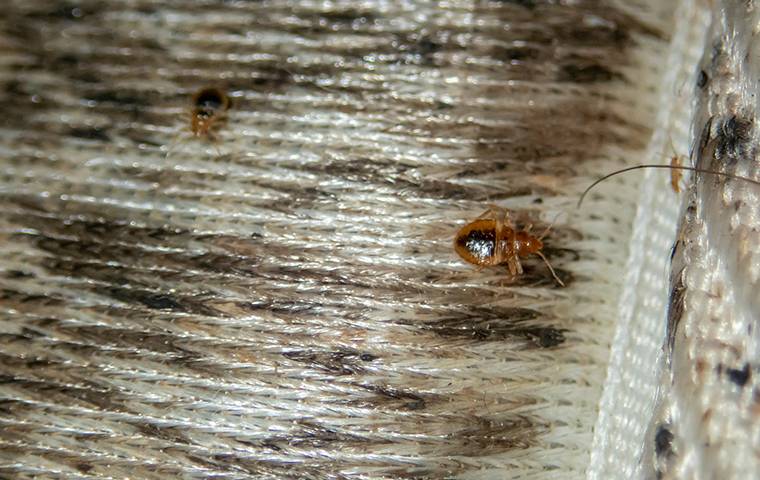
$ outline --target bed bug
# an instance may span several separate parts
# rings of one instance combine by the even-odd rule
[[[698,149],[702,154],[719,158],[725,155],[731,158],[735,158],[746,150],[746,144],[751,137],[752,121],[734,116],[722,124],[717,130],[717,135],[710,137],[716,117],[712,116],[705,124],[698,142]],[[607,174],[595,181],[584,190],[578,200],[577,206],[579,209],[585,197],[593,187],[614,176],[638,169],[669,169],[671,173],[671,187],[679,194],[681,175],[673,172],[689,171],[737,180],[760,186],[760,181],[746,177],[725,172],[690,166],[685,166],[681,164],[683,156],[677,155],[671,138],[671,146],[673,154],[669,165],[655,164],[642,164],[624,168]]]
[[[683,175],[683,170],[680,169],[682,162],[681,155],[674,154],[671,158],[670,162],[670,166],[674,168],[671,169],[671,177],[670,179],[671,187],[676,194],[680,194],[680,182]]]
[[[231,107],[231,100],[224,91],[216,87],[205,87],[196,92],[192,98],[191,123],[191,130],[194,137],[205,137],[211,139],[215,139],[212,129],[214,125],[221,121],[225,118],[227,110]]]
[[[682,166],[684,157],[678,154],[671,137],[669,136],[670,147],[673,153],[670,157],[670,166],[673,167],[670,171],[670,182],[672,190],[677,194],[681,192],[680,186],[680,182],[683,176],[683,170],[678,167]]]
[[[559,285],[564,285],[542,252],[543,246],[543,238],[548,232],[548,228],[540,237],[533,236],[530,232],[530,228],[518,231],[510,220],[508,210],[499,208],[489,208],[488,210],[459,230],[454,241],[454,249],[462,259],[469,263],[483,267],[494,266],[506,264],[512,277],[523,274],[523,270],[520,258],[532,255],[537,255],[542,259]]]
[[[193,94],[191,101],[190,116],[190,130],[192,134],[192,138],[204,138],[215,142],[217,138],[213,130],[226,119],[226,115],[232,104],[231,100],[224,90],[211,86],[202,88]],[[187,138],[176,140],[169,148],[166,156],[168,157],[175,147],[187,140]],[[214,146],[217,150],[217,154],[221,155],[215,144]]]

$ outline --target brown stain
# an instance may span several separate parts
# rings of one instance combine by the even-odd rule
[[[365,373],[365,369],[362,363],[369,361],[375,357],[369,356],[364,356],[358,351],[349,349],[331,350],[322,350],[314,349],[312,350],[290,350],[283,353],[283,356],[290,360],[304,364],[307,368],[314,369],[335,375],[352,375]]]
[[[466,339],[475,339],[483,341],[528,340],[526,348],[537,347],[546,348],[560,346],[565,340],[562,329],[542,325],[550,325],[555,322],[542,316],[539,311],[525,308],[503,307],[477,307],[466,309],[461,307],[431,312],[419,312],[420,318],[433,317],[431,321],[424,322],[422,328],[433,332],[444,337],[454,337]]]
[[[471,428],[461,430],[450,436],[450,440],[459,446],[459,453],[471,457],[487,456],[511,450],[521,450],[531,446],[530,438],[546,429],[545,425],[536,425],[536,421],[532,418],[516,416],[506,419],[495,420],[484,417],[477,416],[472,419],[473,424]]]
[[[715,124],[716,131],[713,140],[715,142],[714,159],[724,163],[733,163],[739,158],[753,158],[755,149],[752,139],[755,122],[754,113],[751,111],[743,111],[740,113],[727,118],[717,119],[711,119],[710,125]]]
[[[522,92],[519,87],[490,86],[480,90],[490,98],[536,97],[536,106],[480,113],[481,118],[497,120],[504,126],[481,125],[469,135],[476,141],[477,162],[470,162],[460,175],[484,174],[509,170],[514,183],[514,196],[526,195],[526,188],[520,181],[526,173],[557,176],[561,179],[577,175],[573,165],[586,159],[598,157],[606,146],[613,144],[639,150],[645,146],[651,132],[648,126],[635,123],[608,108],[609,95],[605,84],[626,82],[616,71],[630,64],[631,60],[627,53],[636,46],[638,35],[664,39],[665,34],[622,12],[609,7],[588,3],[585,9],[577,10],[564,5],[536,5],[528,9],[509,4],[484,9],[502,17],[505,23],[516,27],[493,34],[501,45],[518,45],[530,52],[525,61],[516,61],[517,65],[533,69],[528,77],[536,85],[546,84],[550,92],[554,81],[574,83],[579,92],[578,99],[543,100],[530,91]],[[551,26],[545,30],[520,29],[520,20],[534,20],[548,15],[554,17]],[[494,72],[490,77],[504,81],[513,78],[512,70]],[[496,52],[489,52],[494,60],[504,60],[503,47],[497,47]],[[583,15],[596,15],[601,20],[593,25],[583,21]],[[447,135],[467,135],[466,126],[458,131],[440,132]],[[534,190],[536,186],[528,184],[527,191]],[[456,108],[447,115],[457,116]],[[574,52],[584,52],[582,56],[574,56]]]
[[[683,272],[681,272],[676,278],[675,282],[672,285],[668,309],[667,336],[667,355],[669,359],[672,353],[679,324],[685,310],[685,301],[687,289],[684,283]]]
[[[185,271],[204,272],[207,280],[231,282],[247,286],[263,285],[267,281],[288,282],[295,286],[306,279],[319,280],[322,285],[350,287],[354,290],[373,287],[372,271],[363,276],[349,273],[349,269],[313,269],[302,267],[288,268],[278,264],[277,258],[319,256],[319,251],[311,253],[302,249],[289,249],[257,239],[235,240],[235,248],[226,254],[219,252],[194,254],[155,252],[145,247],[156,246],[183,245],[190,234],[180,229],[147,229],[114,223],[75,221],[53,223],[49,220],[26,215],[25,220],[27,225],[41,232],[29,238],[37,248],[50,254],[39,259],[36,264],[52,274],[77,280],[79,289],[107,297],[145,311],[164,311],[216,317],[234,316],[264,310],[294,314],[309,308],[308,298],[299,303],[297,296],[284,303],[274,298],[262,298],[262,303],[233,299],[226,300],[194,290],[165,293],[163,285],[192,278],[186,275]],[[457,337],[474,341],[498,341],[510,338],[528,340],[526,347],[554,347],[564,342],[563,329],[531,324],[541,314],[528,309],[500,308],[479,308],[463,311],[460,306],[401,316],[395,321],[400,325],[416,325],[424,331],[431,331],[443,337]],[[136,337],[132,343],[150,349],[151,344],[146,337]],[[323,305],[341,306],[341,299],[323,300]],[[117,265],[124,258],[140,258],[138,263]],[[526,276],[534,282],[537,274],[529,265]],[[433,320],[420,324],[416,319],[420,316],[431,316]],[[389,287],[387,294],[402,293],[405,289]],[[171,339],[157,340],[156,347]],[[215,239],[220,246],[229,240]],[[108,338],[105,331],[100,331],[101,339]],[[120,341],[130,337],[119,334]]]

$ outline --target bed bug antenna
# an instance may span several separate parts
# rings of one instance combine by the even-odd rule
[[[583,201],[590,190],[600,183],[612,177],[635,170],[644,169],[663,169],[689,171],[720,176],[732,179],[745,181],[752,184],[760,186],[760,181],[755,180],[745,177],[728,173],[695,167],[678,165],[643,164],[633,166],[624,168],[610,173],[596,180],[584,190],[579,199],[576,207],[580,209]]]
[[[558,212],[543,232],[538,236],[538,240],[543,240],[550,231],[563,212]]]

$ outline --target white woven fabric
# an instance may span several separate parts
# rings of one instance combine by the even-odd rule
[[[9,0],[0,21],[3,173],[0,177],[0,370],[0,476],[31,478],[428,479],[624,479],[654,475],[653,434],[662,421],[684,425],[674,443],[685,460],[665,465],[674,476],[707,478],[720,470],[701,464],[688,434],[717,426],[736,450],[750,456],[753,444],[727,413],[714,424],[699,424],[688,403],[690,396],[715,406],[731,400],[746,413],[753,407],[753,395],[686,385],[654,415],[668,300],[669,257],[684,196],[672,193],[666,172],[627,175],[600,186],[581,212],[574,209],[577,193],[602,173],[638,162],[664,163],[672,153],[685,154],[707,117],[692,121],[698,59],[714,49],[705,36],[714,5],[685,0],[673,16],[673,4],[657,0],[586,2],[539,1],[361,2],[130,0],[93,1],[74,7],[45,0]],[[548,224],[563,212],[544,241],[547,256],[567,285],[560,289],[539,258],[526,259],[524,275],[510,279],[503,269],[478,269],[459,260],[451,244],[455,232],[493,203],[508,208],[524,223]],[[167,157],[167,146],[188,133],[187,101],[198,88],[219,82],[235,101],[215,146],[202,139],[182,144]],[[685,277],[696,295],[686,303],[694,311],[720,312],[707,269],[728,274],[726,259],[716,255]],[[735,219],[727,217],[717,228],[692,229],[694,252],[710,252]],[[678,364],[690,376],[690,351],[725,333],[717,329],[680,339]],[[750,298],[756,271],[749,268],[729,296]],[[734,71],[713,63],[708,70],[726,74],[709,92],[730,93]],[[713,214],[729,200],[752,199],[750,188],[709,200]],[[744,240],[741,262],[752,257],[756,234],[745,229]],[[697,331],[703,319],[686,315],[683,332]],[[712,466],[730,460],[715,442]],[[712,351],[714,365],[744,371]],[[751,475],[751,463],[739,463],[740,475]],[[734,342],[749,353],[755,344]],[[752,308],[740,314],[748,326]]]
[[[654,438],[654,455],[646,454],[642,460],[643,472],[667,478],[690,479],[754,479],[760,471],[760,416],[757,371],[760,355],[757,322],[760,300],[758,293],[760,210],[758,206],[759,187],[742,180],[700,175],[687,196],[688,207],[679,232],[679,244],[673,259],[669,324],[672,354],[662,376],[657,414],[650,429]],[[705,72],[703,85],[698,91],[692,130],[695,141],[694,160],[699,167],[757,179],[757,87],[760,76],[756,35],[760,13],[752,2],[716,2],[700,68]]]
[[[588,473],[588,479],[632,478],[641,457],[642,449],[654,406],[658,383],[657,366],[661,359],[668,301],[668,284],[669,258],[675,238],[680,211],[681,198],[670,187],[668,174],[661,171],[648,171],[644,174],[631,243],[624,290],[620,301],[618,325],[612,347],[608,375],[601,402]],[[679,8],[670,54],[667,63],[670,67],[665,79],[656,131],[648,151],[647,163],[666,163],[668,155],[673,155],[671,141],[677,150],[674,154],[686,154],[688,150],[687,130],[693,110],[692,93],[696,79],[695,67],[702,51],[710,13],[692,1],[683,1]]]
[[[758,185],[705,173],[697,176],[684,196],[685,208],[679,212],[678,202],[653,171],[649,173],[642,189],[627,274],[627,285],[620,303],[620,322],[615,339],[587,478],[747,479],[757,478],[760,471],[760,399],[756,372],[760,361],[760,344],[756,322],[760,299],[757,293],[760,219]],[[712,2],[708,5],[687,1],[681,5],[669,63],[672,67],[655,136],[650,151],[655,155],[662,151],[670,131],[681,153],[685,153],[684,126],[689,124],[692,161],[700,168],[758,179],[756,152],[757,87],[760,74],[756,37],[759,14],[753,2]],[[669,254],[676,239],[671,265]]]
[[[0,478],[398,479],[579,479],[585,476],[613,327],[614,300],[619,295],[639,175],[619,178],[577,212],[577,194],[602,172],[636,162],[648,144],[655,122],[673,7],[659,0],[592,2],[519,1],[375,2],[124,0],[64,2],[13,0],[4,2],[0,26],[0,95],[3,99],[0,192],[0,456]],[[451,243],[457,231],[491,204],[510,209],[521,228],[553,226],[542,249],[567,287],[560,287],[539,257],[525,258],[523,275],[512,279],[505,268],[479,269],[460,260]],[[200,138],[167,147],[188,136],[192,93],[210,84],[226,89],[235,104],[217,130],[218,144]]]

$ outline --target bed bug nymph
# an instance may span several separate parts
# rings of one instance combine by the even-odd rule
[[[222,89],[215,87],[205,87],[197,91],[192,97],[190,113],[190,128],[193,138],[203,138],[213,141],[217,140],[213,130],[226,118],[226,113],[232,105],[231,100]],[[176,141],[167,151],[167,157],[180,142]],[[216,153],[220,154],[218,148]]]
[[[677,194],[681,193],[680,192],[680,182],[682,178],[683,174],[683,170],[679,169],[682,165],[682,160],[680,155],[674,154],[671,158],[670,162],[670,166],[674,168],[671,169],[671,176],[670,181],[672,190]]]
[[[683,171],[682,169],[684,157],[677,152],[671,137],[669,137],[670,146],[673,153],[670,157],[670,166],[672,167],[670,171],[670,182],[672,190],[677,194],[681,192],[680,183],[683,176]]]
[[[224,91],[215,87],[206,87],[195,93],[192,99],[191,124],[191,131],[195,137],[206,137],[211,139],[215,139],[212,129],[216,123],[223,119],[231,105],[231,101]]]
[[[491,208],[477,218],[460,229],[455,238],[454,245],[456,251],[462,259],[469,263],[483,267],[506,264],[512,276],[522,275],[523,271],[520,258],[535,254],[542,259],[559,285],[565,286],[541,251],[543,247],[542,239],[548,232],[548,228],[541,236],[537,237],[530,234],[530,227],[518,232],[509,219],[508,210]]]

